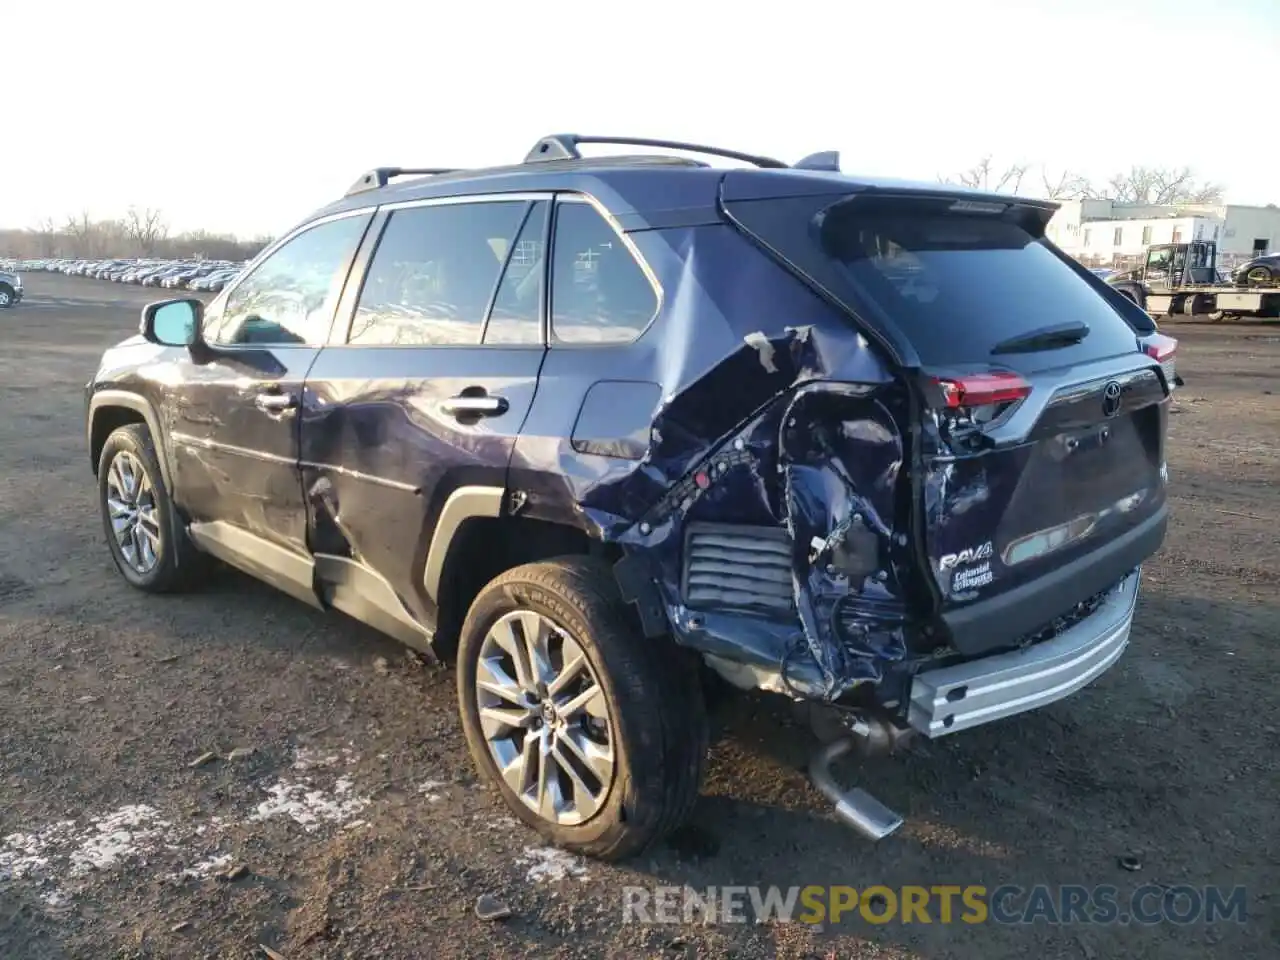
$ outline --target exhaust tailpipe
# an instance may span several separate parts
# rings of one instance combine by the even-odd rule
[[[859,745],[855,738],[845,737],[820,748],[812,757],[809,767],[810,777],[819,791],[835,804],[835,815],[847,825],[873,841],[881,840],[897,830],[904,822],[903,818],[860,788],[843,791],[832,775],[831,766],[841,756],[856,749]]]

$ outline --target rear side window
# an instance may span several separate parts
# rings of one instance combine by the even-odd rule
[[[485,317],[507,255],[530,205],[522,200],[439,205],[400,209],[391,214],[369,266],[354,317],[348,342],[354,345],[479,345]]]
[[[642,268],[610,224],[589,203],[567,202],[557,206],[554,231],[552,295],[552,332],[554,340],[564,343],[614,343],[634,341],[649,324],[658,306],[657,294]]]
[[[1018,366],[1064,364],[1135,351],[1135,332],[1118,312],[1045,244],[1016,223],[988,216],[945,213],[932,205],[917,213],[906,203],[897,208],[879,203],[861,214],[855,201],[846,212],[831,215],[820,228],[827,255],[836,259],[860,294],[880,308],[912,343],[924,364],[993,361],[993,347],[1038,329],[1082,322],[1090,328],[1081,343],[1039,351],[1039,360],[1024,355]]]

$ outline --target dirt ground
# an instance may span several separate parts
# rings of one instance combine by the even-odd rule
[[[875,847],[838,825],[802,771],[813,741],[783,703],[747,698],[730,705],[693,824],[666,847],[623,867],[586,863],[544,849],[476,782],[455,712],[452,670],[414,662],[396,644],[338,616],[327,617],[234,573],[221,573],[199,594],[160,599],[133,592],[113,570],[97,515],[85,441],[82,388],[104,347],[135,330],[139,306],[156,292],[77,278],[31,274],[28,302],[0,317],[0,958],[64,958],[775,957],[798,958],[1179,958],[1280,956],[1280,762],[1275,680],[1280,670],[1280,325],[1173,325],[1186,384],[1173,410],[1170,472],[1176,518],[1161,555],[1148,565],[1132,645],[1118,664],[1091,687],[1053,707],[843,771],[908,817],[902,831]],[[1248,888],[1246,923],[1066,926],[869,923],[856,917],[815,930],[802,924],[624,925],[621,888],[630,885],[949,885],[1200,884]],[[496,896],[513,914],[500,922],[476,918],[478,895]]]

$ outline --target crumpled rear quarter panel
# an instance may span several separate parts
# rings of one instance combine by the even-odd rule
[[[849,321],[728,225],[635,232],[630,235],[664,290],[660,311],[651,326],[634,344],[581,347],[553,346],[545,356],[538,391],[512,459],[511,486],[528,494],[525,515],[578,525],[597,538],[622,545],[630,575],[654,583],[675,638],[704,652],[781,673],[781,689],[806,696],[835,697],[857,682],[880,679],[886,665],[902,658],[903,594],[894,569],[902,441],[891,410],[898,388],[887,368]],[[752,527],[787,531],[793,604],[786,616],[714,606],[693,610],[684,594],[685,552],[691,533],[708,524],[741,526],[749,544]]]

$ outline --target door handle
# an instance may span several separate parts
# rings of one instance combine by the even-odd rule
[[[279,393],[260,393],[255,398],[255,405],[262,410],[269,412],[278,412],[295,408],[298,403],[297,398],[291,394]]]
[[[509,407],[507,400],[501,396],[478,395],[469,395],[463,394],[446,399],[441,403],[441,408],[445,413],[458,417],[470,417],[497,416],[505,413]]]

